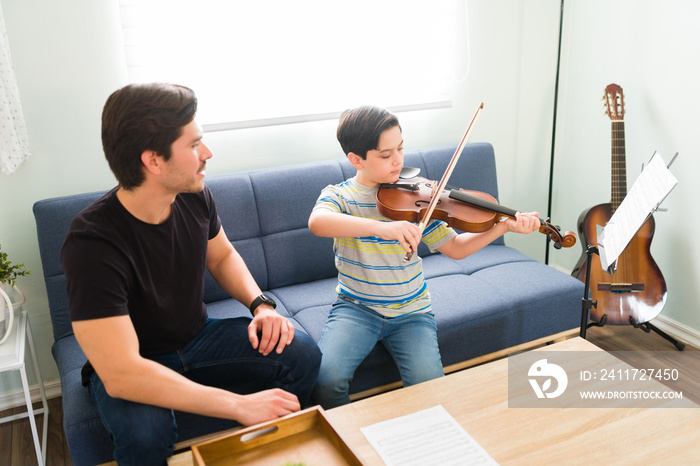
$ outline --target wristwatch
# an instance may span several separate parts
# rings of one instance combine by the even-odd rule
[[[264,294],[262,294],[255,298],[249,307],[251,314],[254,314],[255,309],[259,306],[264,303],[270,305],[274,310],[276,307],[276,303],[273,299],[269,297]]]

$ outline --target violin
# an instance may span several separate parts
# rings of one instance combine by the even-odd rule
[[[516,211],[500,207],[494,198],[488,194],[472,191],[468,192],[460,189],[454,189],[445,196],[447,183],[464,148],[474,125],[484,106],[481,102],[463,136],[441,180],[437,183],[427,180],[419,181],[413,185],[399,184],[385,184],[380,186],[377,195],[377,206],[379,211],[390,219],[417,222],[421,235],[431,217],[443,220],[451,226],[464,231],[481,232],[490,229],[500,218],[499,214],[515,218]],[[540,219],[540,231],[554,241],[555,248],[568,247],[575,245],[576,239],[575,233],[567,231],[562,237],[559,228]],[[396,196],[389,194],[392,190],[386,187],[399,187]],[[413,250],[405,256],[404,261],[410,260],[413,254]],[[453,216],[452,211],[461,213]],[[426,186],[422,193],[421,186]],[[442,204],[441,208],[437,209],[438,204]]]
[[[504,216],[515,218],[517,211],[500,205],[494,197],[484,192],[459,189],[444,190],[439,193],[439,197],[430,218],[444,221],[453,228],[467,232],[483,232],[488,230]],[[405,182],[382,184],[377,193],[377,209],[385,216],[393,220],[403,220],[418,223],[423,220],[430,203],[437,194],[438,183],[421,177],[415,177]],[[559,226],[553,225],[547,221],[540,219],[539,231],[549,237],[553,242],[556,249],[572,247],[576,242],[576,235],[569,230],[562,234]]]

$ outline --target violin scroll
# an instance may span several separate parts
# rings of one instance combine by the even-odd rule
[[[558,225],[552,225],[547,218],[547,221],[540,220],[541,224],[539,231],[547,236],[553,243],[554,248],[558,250],[562,248],[562,247],[567,248],[571,247],[577,243],[576,235],[571,231],[565,231],[562,236],[561,229]]]

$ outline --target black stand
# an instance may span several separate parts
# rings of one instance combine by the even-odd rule
[[[646,322],[640,324],[635,322],[633,317],[630,316],[630,323],[633,327],[638,328],[648,333],[651,331],[653,331],[661,336],[673,344],[679,351],[683,351],[686,345],[676,340],[672,337],[656,327],[652,323]]]
[[[582,313],[580,331],[580,337],[585,339],[587,328],[593,326],[604,326],[607,321],[607,315],[604,314],[600,322],[590,321],[590,312],[591,308],[597,308],[598,301],[594,301],[589,297],[590,287],[590,277],[592,257],[593,254],[599,254],[598,248],[594,246],[588,245],[586,250],[587,258],[587,266],[584,293],[582,301]],[[649,322],[637,323],[631,315],[630,318],[630,324],[635,328],[641,329],[647,333],[653,331],[673,344],[679,351],[683,351],[685,347],[683,343],[678,341]]]
[[[586,331],[589,326],[603,326],[607,321],[607,315],[603,315],[601,322],[590,322],[590,312],[591,308],[597,308],[598,302],[589,298],[590,284],[590,277],[592,257],[593,253],[598,254],[599,252],[596,246],[588,245],[586,250],[587,258],[587,264],[584,294],[582,301],[582,313],[580,331],[580,337],[584,339],[586,338]]]

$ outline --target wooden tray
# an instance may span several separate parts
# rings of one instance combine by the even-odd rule
[[[243,464],[270,465],[279,466],[300,464],[311,465],[363,465],[357,457],[328,422],[321,407],[316,406],[285,417],[264,423],[213,439],[196,444],[191,449],[197,465],[204,466]]]

